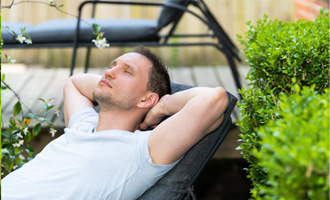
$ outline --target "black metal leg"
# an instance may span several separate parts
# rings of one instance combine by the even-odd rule
[[[86,57],[85,61],[84,72],[87,73],[89,67],[89,63],[90,57],[91,47],[87,47]]]
[[[74,45],[73,50],[72,58],[71,63],[70,72],[70,76],[74,75],[73,74],[73,69],[74,71],[76,57],[77,51],[77,45]]]
[[[240,81],[240,79],[236,64],[235,63],[232,56],[231,56],[226,53],[225,54],[227,59],[232,73],[237,89],[241,89],[242,87]],[[241,99],[241,95],[239,93],[239,99]]]

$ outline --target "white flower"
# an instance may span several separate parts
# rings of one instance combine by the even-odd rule
[[[19,157],[21,160],[25,160],[25,157],[21,154],[20,153]]]
[[[26,135],[28,131],[28,127],[25,127],[23,131],[23,134]]]
[[[17,40],[21,43],[23,43],[27,38],[21,35],[20,35],[16,37],[16,41]]]
[[[50,98],[47,100],[45,101],[47,102],[45,102],[48,107],[52,106],[51,102],[54,100]]]
[[[19,133],[16,135],[20,138],[24,138],[23,137],[21,133]]]
[[[15,59],[11,59],[10,62],[12,64],[16,62],[16,60]]]
[[[31,38],[29,38],[24,41],[28,44],[32,44],[32,42]]]
[[[58,107],[57,109],[54,113],[54,115],[55,113],[58,118],[60,114],[60,109]]]
[[[49,0],[49,3],[52,4],[54,3],[54,0]]]
[[[99,48],[99,49],[103,49],[104,47],[108,47],[110,46],[107,42],[106,38],[97,38],[96,40],[94,39],[91,41],[94,42],[95,46]]]
[[[17,141],[19,142],[12,145],[15,147],[19,147],[23,145],[24,141],[25,140],[21,140],[19,141]]]
[[[56,132],[58,131],[53,128],[50,128],[50,132],[49,132],[52,136],[53,137],[54,137]]]
[[[5,154],[9,154],[9,153],[8,149],[1,149],[1,153],[2,155]]]

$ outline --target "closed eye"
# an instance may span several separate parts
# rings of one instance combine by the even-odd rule
[[[114,67],[115,65],[116,67],[117,62],[115,61],[113,61],[110,65],[109,67],[110,69]]]

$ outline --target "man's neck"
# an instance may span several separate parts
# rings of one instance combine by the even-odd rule
[[[96,131],[101,131],[113,129],[131,131],[129,132],[134,132],[137,130],[142,119],[141,118],[138,114],[131,111],[123,111],[119,110],[115,111],[104,111],[100,110],[99,115],[99,119],[98,124],[96,128]]]

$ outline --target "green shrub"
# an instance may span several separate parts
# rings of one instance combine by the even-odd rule
[[[252,182],[252,197],[259,197],[263,195],[263,190],[269,183],[269,179],[268,174],[260,164],[259,158],[254,155],[264,147],[261,134],[258,130],[270,121],[276,121],[282,119],[280,112],[282,112],[279,103],[279,96],[294,94],[295,90],[293,88],[296,83],[301,87],[314,85],[314,91],[322,95],[329,86],[329,13],[324,13],[323,9],[315,21],[299,20],[295,23],[270,20],[266,17],[262,20],[257,21],[257,26],[252,26],[250,21],[248,24],[250,29],[246,34],[245,41],[240,35],[238,37],[241,43],[246,46],[244,50],[247,62],[251,68],[246,78],[251,82],[252,88],[247,90],[243,89],[239,91],[243,98],[239,106],[241,117],[237,124],[241,129],[242,134],[240,134],[242,143],[237,149],[241,150],[244,158],[250,165],[247,169],[248,175]],[[297,144],[296,148],[305,147],[306,144]],[[304,111],[304,106],[299,108]]]
[[[296,84],[296,94],[290,95],[282,95],[279,102],[280,109],[279,114],[281,118],[275,121],[271,121],[266,125],[260,128],[257,134],[261,137],[260,144],[261,148],[258,152],[255,148],[252,153],[258,159],[258,163],[267,174],[267,181],[265,185],[260,186],[261,199],[329,199],[329,99],[329,95],[328,91],[321,95],[314,92],[314,88],[305,88],[299,93],[300,88]]]
[[[246,61],[251,67],[247,77],[252,83],[253,87],[259,88],[263,91],[270,89],[277,95],[281,92],[289,93],[293,84],[292,78],[294,78],[303,85],[310,86],[315,83],[317,91],[323,91],[324,88],[328,87],[329,73],[329,13],[325,13],[321,9],[321,14],[313,21],[299,20],[295,23],[289,22],[284,22],[277,20],[268,20],[267,16],[257,22],[257,26],[253,26],[250,21],[248,24],[249,30],[246,34],[246,41],[243,40],[241,36],[238,36],[239,40],[245,47],[244,52],[246,57]]]

